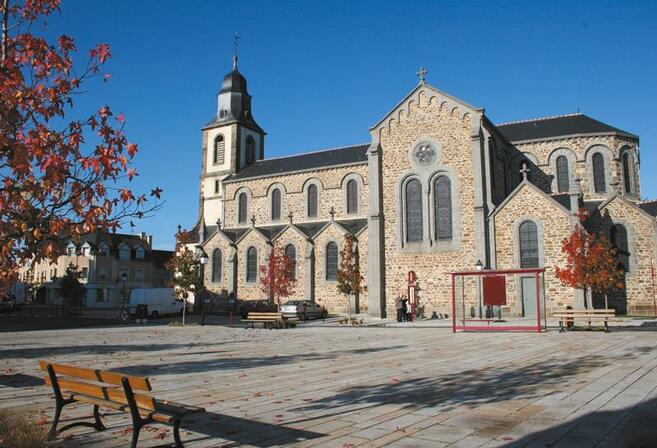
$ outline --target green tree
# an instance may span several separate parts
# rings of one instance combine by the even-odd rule
[[[337,272],[337,288],[339,293],[345,295],[348,309],[349,318],[351,321],[351,310],[350,297],[356,297],[366,289],[363,283],[364,279],[360,272],[359,261],[355,251],[356,241],[354,237],[350,235],[345,235],[344,242],[340,255],[341,259],[339,268]]]
[[[80,281],[82,274],[78,269],[78,268],[71,263],[67,268],[64,276],[60,279],[58,291],[63,300],[62,303],[63,314],[66,314],[67,307],[72,306],[79,306],[86,294],[86,290],[84,286]]]
[[[183,231],[178,233],[176,244],[176,250],[174,255],[167,265],[172,275],[170,285],[174,289],[177,299],[183,302],[183,318],[182,322],[185,326],[185,320],[187,304],[187,300],[191,294],[200,293],[202,286],[202,279],[200,273],[200,262],[194,251],[189,248],[188,245],[191,239],[187,232]]]

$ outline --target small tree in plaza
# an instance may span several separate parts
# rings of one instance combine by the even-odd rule
[[[586,217],[585,211],[580,211],[579,216],[580,220],[570,236],[562,241],[562,250],[566,257],[566,267],[555,267],[555,276],[566,286],[582,290],[586,301],[588,290],[605,294],[605,307],[607,307],[607,294],[613,288],[623,288],[622,281],[623,271],[619,267],[617,256],[617,251],[605,236],[587,232],[581,223]]]
[[[177,234],[175,254],[167,264],[167,268],[170,270],[172,279],[170,283],[175,292],[177,299],[183,302],[183,309],[182,324],[185,325],[187,302],[188,297],[193,293],[195,294],[200,292],[202,283],[200,272],[200,262],[194,251],[187,246],[191,240],[187,232],[182,231]]]
[[[260,291],[264,294],[274,303],[280,308],[281,304],[281,298],[289,297],[294,291],[296,284],[296,278],[289,272],[294,272],[295,264],[286,254],[280,244],[275,243],[272,248],[266,265],[260,265]]]
[[[337,288],[339,293],[345,295],[348,309],[349,318],[351,321],[351,310],[350,297],[358,295],[364,291],[363,278],[360,271],[359,262],[354,249],[356,242],[353,236],[347,234],[344,239],[343,247],[340,253],[341,260],[339,268],[337,272]]]
[[[80,281],[82,274],[72,263],[67,267],[65,275],[59,280],[59,294],[62,298],[62,308],[65,315],[67,306],[79,306],[86,294],[86,290],[84,286]]]

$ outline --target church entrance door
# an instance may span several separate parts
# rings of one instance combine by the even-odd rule
[[[536,277],[521,277],[521,288],[523,307],[523,316],[527,318],[536,318],[537,314],[536,305]]]

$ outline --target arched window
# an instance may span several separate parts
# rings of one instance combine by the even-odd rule
[[[225,143],[223,135],[219,135],[215,138],[214,142],[213,163],[216,164],[223,164],[225,155]]]
[[[273,221],[280,220],[281,216],[281,193],[280,189],[276,188],[272,191],[271,198],[271,218]]]
[[[596,152],[592,157],[592,164],[594,187],[594,191],[597,193],[606,193],[606,182],[605,169],[604,158],[601,152]]]
[[[249,247],[247,251],[246,282],[255,282],[257,278],[257,272],[258,268],[257,263],[257,251],[255,247]]]
[[[248,205],[247,193],[243,192],[239,194],[238,201],[238,223],[242,224],[246,223],[247,219],[248,209],[247,211]]]
[[[318,203],[318,190],[316,184],[309,184],[307,191],[307,213],[308,217],[317,217]]]
[[[218,249],[214,249],[212,256],[212,282],[217,283],[221,282],[222,276],[222,254],[221,250],[217,248]]]
[[[556,158],[556,167],[557,187],[559,193],[565,193],[570,190],[569,175],[569,171],[568,160],[566,156],[561,155]]]
[[[629,152],[625,152],[622,157],[623,178],[624,182],[625,192],[628,193],[632,193],[632,172],[630,168],[631,164],[631,160]]]
[[[247,165],[250,164],[254,163],[256,159],[256,147],[255,142],[252,136],[248,136],[246,140],[246,147],[245,160]]]
[[[614,224],[611,229],[611,241],[617,250],[618,254],[619,264],[625,272],[629,272],[630,265],[629,261],[630,257],[627,230],[625,226],[621,224]]]
[[[338,245],[334,242],[329,242],[326,247],[326,280],[334,281],[337,280],[338,258]]]
[[[289,268],[286,272],[286,277],[290,279],[296,279],[296,247],[292,244],[288,244],[285,248],[285,254],[289,260],[290,264]]]
[[[435,236],[436,240],[452,240],[452,209],[451,186],[450,179],[446,176],[438,176],[434,182],[434,203],[435,225]]]
[[[406,184],[405,192],[406,210],[406,242],[421,242],[423,238],[423,224],[422,201],[422,186],[419,180],[413,179]]]
[[[353,214],[358,212],[358,185],[356,180],[352,179],[347,182],[346,186],[347,200],[347,214]]]
[[[535,268],[539,267],[538,231],[536,224],[532,221],[524,221],[519,228],[519,240],[520,262],[520,268]]]

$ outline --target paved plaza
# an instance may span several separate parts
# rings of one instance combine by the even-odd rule
[[[286,446],[305,447],[601,447],[657,447],[657,333],[648,329],[619,329],[613,332],[529,333],[452,333],[448,328],[350,327],[316,323],[285,330],[244,329],[215,326],[178,328],[162,325],[102,327],[4,333],[0,346],[0,407],[40,413],[50,419],[54,409],[51,391],[43,385],[36,363],[39,358],[151,377],[156,397],[206,407],[207,413],[185,421],[181,434],[188,447]],[[130,417],[110,412],[103,418],[109,430],[99,433],[83,427],[64,434],[63,447],[125,447],[130,443]],[[151,447],[173,442],[170,426],[153,425],[142,431],[139,447]],[[90,405],[65,408],[64,425],[70,417],[92,414]]]

